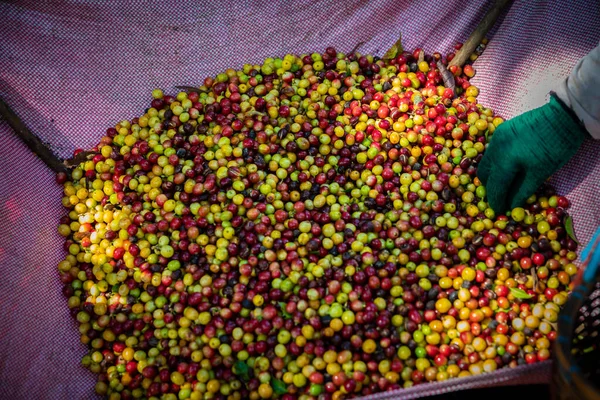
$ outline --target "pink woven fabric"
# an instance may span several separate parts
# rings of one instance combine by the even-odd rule
[[[30,0],[0,3],[0,95],[12,106],[30,128],[62,156],[68,156],[74,148],[94,145],[108,126],[141,113],[156,86],[173,93],[175,85],[192,85],[229,67],[241,67],[245,62],[258,63],[268,56],[324,50],[330,44],[345,52],[362,42],[359,52],[382,55],[402,31],[405,48],[423,47],[429,52],[448,52],[455,42],[466,39],[492,1],[371,1],[297,0],[293,2],[241,1],[232,0],[197,3],[166,0],[153,2],[99,1],[88,0],[52,2]],[[60,189],[54,182],[53,174],[17,140],[6,124],[0,122],[0,268],[0,399],[93,399],[94,376],[78,365],[85,350],[60,290],[56,265],[64,253],[55,227],[61,214]],[[518,0],[498,26],[486,52],[476,63],[478,74],[473,82],[481,88],[481,101],[507,118],[542,104],[549,89],[570,70],[577,60],[597,44],[600,37],[600,11],[594,1]],[[586,142],[580,154],[553,178],[560,192],[570,197],[578,237],[585,245],[600,222],[600,165],[598,158],[600,143]],[[548,375],[545,365],[427,386],[406,390],[392,398],[408,398],[476,386],[545,381]]]

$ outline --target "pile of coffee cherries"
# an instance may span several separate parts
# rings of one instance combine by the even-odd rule
[[[81,341],[91,349],[81,363],[99,376],[95,391],[112,399],[336,399],[354,397],[548,360],[560,306],[564,304],[575,274],[576,243],[566,231],[568,200],[545,186],[522,207],[498,216],[486,203],[486,190],[476,176],[477,166],[496,127],[504,121],[477,102],[478,89],[468,82],[475,72],[471,65],[451,68],[457,90],[444,87],[437,61],[446,64],[451,57],[404,52],[390,60],[327,49],[323,54],[291,55],[229,70],[172,96],[155,89],[148,107],[139,117],[122,121],[108,130],[86,161],[56,179],[64,186],[63,204],[67,210],[57,231],[65,237],[66,258],[57,265],[71,312],[78,322]]]

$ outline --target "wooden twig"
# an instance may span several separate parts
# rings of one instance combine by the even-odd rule
[[[440,73],[445,87],[448,88],[452,89],[453,93],[455,90],[456,84],[455,82],[454,75],[449,71],[448,70],[441,60],[440,60],[436,63]]]
[[[199,88],[191,86],[185,86],[181,85],[183,86],[175,86],[175,88],[189,92],[191,92],[202,93],[202,92]]]
[[[8,105],[4,100],[0,98],[0,114],[4,120],[8,123],[18,136],[27,146],[34,153],[51,169],[56,172],[66,172],[67,168],[63,163],[38,137],[31,133],[25,125],[12,109]]]
[[[362,41],[358,43],[357,43],[352,50],[347,54],[355,54],[358,49],[366,42]]]
[[[496,0],[492,7],[483,18],[474,31],[449,63],[449,67],[454,65],[462,67],[484,38],[487,33],[495,23],[504,9],[511,5],[512,0]]]
[[[54,153],[44,142],[31,132],[23,122],[1,97],[0,100],[0,116],[9,124],[21,141],[47,165],[51,169],[56,173],[63,172],[67,172],[81,163],[89,159],[89,156],[96,153],[88,151],[83,151],[79,153],[73,158],[62,160],[54,154]]]
[[[88,160],[90,155],[92,155],[96,154],[95,152],[91,151],[82,151],[75,156],[69,159],[67,159],[63,161],[63,165],[67,167],[68,168],[72,168],[76,167],[81,163]]]

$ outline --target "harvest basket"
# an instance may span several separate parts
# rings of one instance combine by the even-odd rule
[[[583,264],[581,280],[574,290],[559,317],[558,326],[559,338],[555,344],[555,361],[553,366],[552,387],[552,394],[555,399],[566,400],[587,400],[600,399],[600,387],[599,382],[600,372],[600,276],[598,272],[598,254],[594,257],[594,250],[597,251],[600,236],[597,233],[589,248],[582,254]]]
[[[181,2],[78,1],[42,2],[35,0],[0,2],[0,94],[27,126],[61,157],[69,157],[75,148],[90,148],[110,124],[138,113],[148,101],[143,97],[156,87],[171,89],[178,84],[194,84],[227,68],[260,61],[275,55],[321,51],[330,44],[347,53],[360,42],[359,52],[382,55],[402,32],[405,47],[447,52],[458,41],[464,41],[494,2],[489,0],[465,3],[455,0],[441,4],[424,1],[300,0],[292,2],[231,1]],[[6,122],[0,119],[0,270],[0,399],[96,399],[93,389],[96,377],[79,365],[86,351],[67,308],[55,267],[65,252],[55,226],[63,211],[59,201],[61,194],[52,172],[18,139]],[[507,118],[543,104],[548,92],[597,43],[600,36],[600,11],[594,1],[518,0],[490,36],[491,42],[475,65],[479,74],[473,80],[481,90],[481,101]],[[600,142],[586,141],[579,155],[569,162],[551,181],[558,191],[569,198],[579,239],[587,244],[600,220],[600,160],[590,155],[600,153]],[[546,383],[550,380],[551,363],[545,362],[481,375],[374,395],[370,399],[409,399],[474,388],[508,385]],[[571,388],[578,377],[557,387]],[[574,375],[566,366],[559,376]],[[570,306],[576,311],[583,302]]]

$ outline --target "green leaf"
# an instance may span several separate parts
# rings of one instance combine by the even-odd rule
[[[577,238],[576,237],[573,225],[573,220],[571,216],[567,216],[565,223],[565,228],[568,235],[571,239],[575,241],[578,245],[580,244]]]
[[[249,373],[249,368],[247,364],[245,362],[241,361],[237,361],[234,365],[233,367],[233,371],[236,375],[241,377],[245,380],[249,380],[248,371]]]
[[[282,381],[278,379],[275,379],[273,382],[272,386],[273,386],[274,393],[280,395],[284,394],[288,392],[287,387],[287,385]]]
[[[292,315],[287,312],[286,309],[286,303],[284,302],[279,302],[279,305],[281,309],[282,314],[285,320],[286,319],[291,319],[292,317]]]
[[[516,288],[510,288],[510,290],[514,297],[520,299],[529,299],[533,297],[533,296],[525,292],[524,290]]]
[[[396,42],[384,55],[383,58],[384,60],[388,60],[396,58],[398,55],[404,51],[401,41],[401,34],[399,38]]]

